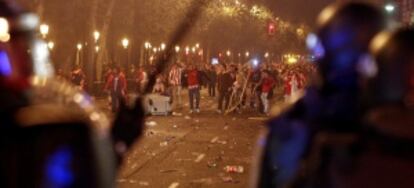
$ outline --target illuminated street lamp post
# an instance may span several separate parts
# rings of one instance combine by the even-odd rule
[[[229,61],[231,61],[232,64],[233,58],[230,56],[232,56],[232,52],[229,50],[227,50],[226,53],[226,55]]]
[[[96,45],[95,48],[95,52],[92,56],[93,59],[92,60],[94,65],[92,66],[97,67],[98,63],[98,57],[100,49],[98,42],[100,38],[101,35],[99,31],[95,30],[93,33],[93,35],[94,41]],[[97,75],[97,73],[95,70],[94,74]]]
[[[76,65],[79,66],[82,64],[81,52],[83,47],[84,46],[80,43],[79,42],[76,46],[77,50],[76,61]]]
[[[130,39],[124,38],[123,38],[121,42],[126,54],[126,63],[125,68],[127,68],[129,67],[129,49],[128,51],[129,47],[128,49],[130,43],[129,40]],[[126,70],[128,69],[124,69]]]
[[[246,51],[244,55],[245,57],[245,62],[248,61],[249,55],[250,57],[250,52],[248,51]]]
[[[180,57],[180,53],[179,55],[180,50],[180,46],[176,45],[178,46],[175,46],[176,58],[176,62],[178,62]]]
[[[129,40],[127,38],[123,38],[125,39],[122,39],[122,45],[124,49],[127,49],[129,45]]]
[[[81,43],[78,43],[77,46],[78,51],[81,51],[83,47]]]
[[[46,44],[48,49],[49,49],[50,53],[50,57],[53,63],[53,55],[52,51],[53,51],[55,45],[54,42],[50,41]]]
[[[144,64],[147,64],[149,60],[150,52],[150,51],[152,47],[151,43],[149,42],[145,42],[144,45],[144,50],[145,48],[144,53]]]
[[[160,50],[163,51],[166,49],[166,44],[164,43],[163,42],[160,46]]]
[[[41,24],[40,27],[40,32],[43,38],[45,39],[47,36],[49,32],[49,26],[46,24]]]
[[[395,10],[395,5],[391,3],[387,3],[384,7],[385,11],[390,14],[392,14]]]
[[[264,57],[268,64],[269,62],[270,64],[270,58],[269,60],[270,55],[269,52],[266,52],[264,55]]]
[[[100,35],[101,35],[99,31],[94,31],[93,36],[95,40],[95,43],[97,43],[100,37]]]

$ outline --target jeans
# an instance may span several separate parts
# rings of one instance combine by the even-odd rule
[[[216,91],[216,87],[215,83],[210,83],[208,86],[209,96],[211,97],[215,97],[216,93],[215,95]]]
[[[218,110],[223,110],[223,105],[224,100],[225,102],[225,108],[224,110],[228,110],[227,109],[229,105],[231,94],[231,92],[227,91],[223,91],[225,92],[219,92],[218,105]]]
[[[120,99],[122,96],[122,94],[118,92],[111,92],[111,100],[112,108],[112,112],[116,112],[119,108],[120,104]]]
[[[181,86],[172,86],[172,96],[173,102],[175,106],[181,106],[182,102],[182,98],[181,94],[182,88]]]
[[[188,90],[189,92],[190,107],[192,111],[194,109],[194,98],[196,103],[195,105],[195,108],[198,109],[199,109],[200,97],[200,89],[199,87],[197,88],[193,88]]]
[[[261,93],[261,99],[263,106],[263,111],[264,113],[268,113],[269,111],[269,105],[268,94],[270,93]]]

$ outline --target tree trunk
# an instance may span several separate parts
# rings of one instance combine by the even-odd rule
[[[94,80],[94,76],[95,72],[94,67],[95,48],[93,36],[92,34],[95,29],[96,31],[96,26],[97,18],[96,20],[97,15],[97,11],[99,3],[99,0],[92,0],[91,4],[90,21],[89,19],[90,27],[86,36],[87,45],[85,49],[85,53],[87,53],[86,58],[87,58],[85,63],[84,66],[86,70],[86,75],[87,91],[91,92],[92,94],[94,91],[94,84],[95,86]]]
[[[104,53],[105,54],[107,50],[107,46],[108,34],[111,21],[112,20],[113,10],[115,6],[115,0],[110,0],[107,10],[103,18],[102,17],[103,23],[103,25],[101,33],[101,38],[98,44],[99,44],[100,48],[101,49],[97,55],[96,60],[96,64],[95,68],[97,73],[96,75],[96,79],[99,81],[103,80],[102,79],[103,61],[105,57]]]

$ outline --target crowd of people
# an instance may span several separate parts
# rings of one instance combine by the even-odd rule
[[[315,67],[312,63],[306,62],[299,62],[295,64],[287,64],[282,62],[274,63],[263,63],[256,66],[250,62],[243,64],[230,63],[212,64],[207,63],[203,64],[188,62],[178,62],[173,64],[163,73],[156,76],[156,81],[151,90],[153,94],[169,97],[173,106],[173,110],[181,110],[184,108],[183,97],[183,92],[185,88],[188,92],[189,108],[189,113],[200,113],[200,103],[202,103],[201,90],[206,89],[209,98],[217,101],[217,113],[221,114],[233,112],[242,113],[243,109],[251,108],[260,113],[268,115],[270,111],[271,101],[276,100],[289,100],[299,91],[305,88],[315,71]],[[105,82],[102,91],[106,93],[110,96],[112,109],[115,113],[119,105],[119,100],[123,98],[127,99],[129,94],[134,94],[140,96],[144,94],[144,89],[148,82],[148,78],[154,68],[150,66],[145,67],[143,66],[124,71],[118,66],[113,66],[106,69],[103,75]],[[80,67],[76,67],[71,73],[69,78],[73,84],[82,89],[85,88],[85,74]]]

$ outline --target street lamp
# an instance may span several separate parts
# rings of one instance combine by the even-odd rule
[[[231,51],[229,50],[227,50],[226,54],[227,56],[231,56]]]
[[[95,46],[95,52],[98,53],[100,51],[100,47],[99,46]]]
[[[164,43],[162,43],[160,47],[161,49],[160,50],[164,51],[166,47],[166,44]]]
[[[178,53],[180,51],[180,47],[179,46],[175,46],[175,51]]]
[[[391,14],[392,13],[395,11],[395,5],[394,5],[391,3],[387,3],[384,7],[384,8],[386,12]]]
[[[269,53],[267,51],[264,56],[266,58],[270,57],[269,56]]]
[[[198,42],[195,46],[196,48],[200,48],[200,44]]]
[[[152,47],[151,43],[147,42],[145,42],[144,45],[145,49],[150,49]]]
[[[49,26],[46,24],[41,24],[40,27],[40,32],[43,38],[46,38],[47,34],[48,36],[49,30]]]
[[[81,51],[83,47],[81,43],[79,43],[75,46],[77,47],[76,60],[76,65],[81,65],[82,63]]]
[[[246,57],[249,57],[250,55],[249,51],[248,53],[247,51],[245,54]]]
[[[81,43],[78,43],[77,46],[78,51],[81,51],[83,47]]]
[[[98,31],[94,31],[93,35],[95,40],[95,43],[99,40],[100,36],[100,32]]]
[[[154,54],[155,53],[159,50],[158,49],[154,47],[153,50]]]
[[[123,38],[125,39],[122,39],[122,46],[125,48],[123,49],[127,49],[129,45],[129,40],[127,38]]]
[[[55,45],[54,42],[50,41],[50,43],[49,41],[47,45],[49,49],[49,50],[53,50]]]

